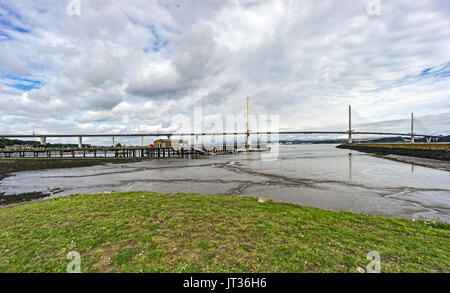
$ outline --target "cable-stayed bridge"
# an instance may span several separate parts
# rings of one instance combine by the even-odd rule
[[[316,134],[325,135],[348,135],[348,143],[353,143],[353,135],[402,136],[411,137],[411,143],[414,143],[414,137],[425,137],[429,143],[433,140],[437,141],[442,135],[437,135],[422,133],[414,133],[414,117],[411,113],[411,127],[410,132],[397,132],[375,131],[356,131],[352,129],[352,121],[351,106],[349,106],[349,110],[348,131],[306,131],[302,130],[296,131],[250,131],[249,112],[249,100],[247,100],[247,131],[221,132],[163,132],[141,133],[108,133],[86,134],[79,133],[75,134],[0,134],[0,138],[40,138],[40,143],[45,146],[47,138],[78,138],[78,147],[83,148],[83,137],[112,137],[112,146],[115,147],[115,137],[141,137],[141,143],[144,147],[144,137],[166,137],[169,139],[172,137],[194,137],[217,136],[235,136],[235,142],[237,136],[247,136],[246,146],[249,147],[251,136],[267,135],[270,137],[277,135],[298,135],[302,134],[307,135],[312,135]],[[225,144],[225,137],[224,139],[224,146]]]

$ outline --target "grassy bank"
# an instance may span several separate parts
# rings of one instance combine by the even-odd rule
[[[346,212],[335,212],[280,203],[259,202],[254,198],[188,194],[167,194],[143,192],[129,193],[78,195],[40,202],[17,205],[0,209],[0,272],[64,272],[69,261],[65,258],[69,251],[78,251],[81,256],[81,272],[357,272],[357,267],[365,268],[368,263],[366,256],[369,251],[378,251],[381,256],[381,268],[383,272],[450,272],[450,225],[446,224],[359,215]]]

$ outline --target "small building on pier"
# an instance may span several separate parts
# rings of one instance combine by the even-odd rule
[[[185,149],[189,148],[189,144],[188,142],[181,139],[159,139],[154,141],[154,147],[157,148],[166,148],[181,149]]]

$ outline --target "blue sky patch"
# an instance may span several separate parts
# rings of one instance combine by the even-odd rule
[[[8,7],[4,5],[0,4],[0,25],[8,29],[11,29],[21,33],[30,33],[30,30],[18,25],[14,24],[15,23],[23,23],[23,19],[22,19],[21,15],[16,12]],[[2,10],[6,12],[7,13],[2,13]],[[17,21],[12,21],[12,19],[16,20]]]
[[[424,76],[428,74],[433,68],[429,68],[425,69],[423,72],[422,70],[421,76]]]
[[[30,33],[30,30],[20,27],[14,25],[9,22],[10,21],[5,20],[1,19],[3,20],[0,20],[0,24],[3,26],[16,31],[22,33]]]
[[[159,52],[162,48],[166,47],[169,43],[167,40],[163,40],[157,31],[155,25],[150,25],[149,28],[151,32],[155,38],[155,40],[151,46],[147,46],[142,50],[146,53],[153,52]]]
[[[0,41],[6,41],[11,39],[10,36],[6,33],[0,30]]]
[[[407,75],[401,78],[389,85],[377,89],[374,91],[380,91],[393,88],[407,85],[431,79],[439,80],[443,78],[447,78],[450,77],[450,61],[437,69],[433,67],[427,68],[422,71],[418,74]]]
[[[10,75],[5,75],[2,77],[8,81],[3,83],[3,84],[7,86],[11,87],[24,91],[29,91],[33,89],[40,88],[42,85],[41,81],[22,78]]]
[[[168,41],[166,41],[162,40],[156,29],[157,28],[153,25],[149,27],[156,40],[155,41],[153,44],[153,51],[157,52],[160,51],[161,48],[165,47],[168,43]]]

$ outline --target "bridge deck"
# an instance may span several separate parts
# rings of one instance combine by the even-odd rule
[[[30,134],[32,135],[24,134],[0,134],[0,138],[38,138],[42,137],[51,138],[95,137],[165,137],[184,136],[188,137],[199,136],[224,136],[248,135],[246,134],[255,135],[259,135],[263,134],[272,135],[282,135],[305,134],[316,134],[345,135],[349,134],[349,131],[271,131],[253,131],[247,132],[212,132],[208,133],[203,132],[193,133],[147,133],[125,134],[116,134],[112,133],[108,134]],[[411,133],[378,132],[363,131],[351,131],[351,134],[358,135],[375,135],[398,136],[410,136]],[[438,138],[440,135],[413,133],[414,136],[421,137],[429,137]]]

